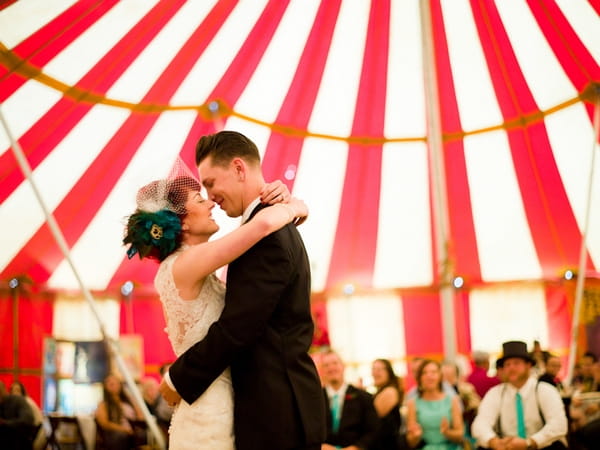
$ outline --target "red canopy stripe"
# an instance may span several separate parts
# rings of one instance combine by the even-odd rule
[[[235,105],[259,63],[276,30],[287,7],[289,0],[280,1],[276,0],[270,0],[252,30],[248,35],[238,53],[232,61],[226,73],[215,87],[213,93],[208,99],[216,99],[221,98],[225,100],[228,105]]]
[[[570,345],[570,340],[572,333],[570,320],[573,311],[569,311],[569,306],[571,303],[567,297],[564,286],[552,285],[546,285],[546,306],[548,326],[548,347],[561,350],[565,355],[567,353]]]
[[[448,251],[448,255],[453,265],[454,273],[458,275],[471,274],[470,281],[476,282],[481,280],[480,264],[472,215],[472,207],[469,192],[468,177],[463,144],[463,140],[453,140],[444,142],[444,163],[446,178],[445,188],[447,193],[448,205],[450,247]],[[442,11],[439,1],[433,1],[431,10],[434,47],[436,56],[438,92],[440,100],[440,117],[443,136],[462,132],[454,84]],[[432,270],[435,280],[439,282],[439,268],[435,264]],[[432,246],[434,253],[433,263],[437,262],[436,245]],[[432,242],[436,241],[435,233],[432,233]],[[431,230],[435,230],[436,225],[432,224]],[[453,236],[461,236],[459,240],[453,238]],[[434,215],[433,210],[431,216],[433,221]]]
[[[13,52],[20,58],[38,68],[42,67],[68,46],[105,13],[113,7],[117,0],[84,0],[76,3],[14,48]],[[0,83],[3,87],[0,91],[0,103],[12,95],[16,90],[26,82],[28,78],[23,77],[4,67],[0,67]]]
[[[217,99],[223,99],[228,105],[235,105],[249,81],[261,58],[285,10],[281,6],[283,2],[270,1],[253,29],[221,79],[206,100]],[[141,261],[136,258],[129,260],[124,254],[124,258],[110,281],[109,286],[114,288],[128,280],[132,280],[143,286],[152,286],[154,277],[158,266],[150,261]],[[194,161],[195,157],[191,154],[199,137],[217,131],[213,121],[206,121],[199,115],[191,127],[181,152],[186,155],[183,159],[189,162]],[[228,8],[221,10],[219,15],[211,20],[210,34],[207,31],[206,40],[210,41],[225,21],[233,6],[229,3]],[[264,33],[263,26],[268,29],[270,33]]]
[[[464,290],[455,290],[454,304],[456,331],[456,348],[458,353],[463,354],[469,354],[472,349],[471,342],[471,334],[470,325],[471,325],[469,293]],[[422,336],[423,340],[427,338],[426,336]]]
[[[544,2],[540,0],[530,0],[532,11],[536,18],[540,27],[560,64],[578,92],[582,92],[589,83],[596,81],[600,78],[600,68],[588,50],[578,37],[558,6],[555,2]],[[586,108],[591,121],[593,121],[593,104],[587,104]],[[591,5],[596,8],[600,15],[600,2],[592,0]]]
[[[153,40],[161,29],[172,17],[183,4],[183,0],[178,0],[176,4],[171,4],[169,9],[164,8],[166,4],[160,3],[148,14],[116,45],[75,85],[83,98],[66,95],[60,100],[27,132],[20,138],[19,142],[33,171],[95,105],[85,100],[85,92],[90,92],[102,95],[107,92],[144,48]],[[0,156],[0,180],[6,175],[3,181],[3,188],[0,192],[0,201],[4,201],[24,179],[23,174],[17,164],[12,152],[7,152]],[[70,41],[63,44],[69,45]]]
[[[515,169],[530,229],[537,230],[532,236],[539,260],[552,261],[552,265],[544,266],[544,277],[555,277],[559,268],[572,264],[576,264],[579,246],[573,244],[580,241],[580,234],[557,168],[545,128],[544,123],[535,123],[523,129],[508,129],[508,136]],[[491,73],[503,75],[492,77],[493,86],[505,121],[513,120],[517,117],[539,110],[521,70],[497,11],[494,5],[486,3],[487,9],[474,8],[474,12],[478,26],[479,36]],[[565,234],[557,233],[557,226],[562,226]],[[566,242],[558,236],[567,236]],[[556,220],[557,216],[561,218],[559,225]],[[554,199],[549,203],[548,198]]]
[[[310,119],[318,92],[341,3],[341,0],[335,0],[328,2],[322,2],[319,7],[310,33],[294,77],[276,120],[277,124],[284,126],[292,126],[300,130],[306,130]],[[302,135],[297,138],[285,137],[277,133],[272,133],[268,142],[262,164],[263,171],[268,180],[275,179],[281,179],[287,183],[289,189],[292,190],[293,180],[285,179],[284,174],[289,166],[298,166],[304,138]]]
[[[116,182],[144,139],[151,130],[159,116],[150,114],[133,112],[105,147],[100,155],[82,176],[69,195],[64,199],[55,212],[55,217],[62,228],[67,242],[71,245],[78,239],[93,218],[95,213],[104,202],[112,187]],[[210,40],[207,30],[201,25],[180,50],[146,95],[143,101],[167,104],[172,96]],[[63,257],[49,231],[48,226],[43,226],[6,268],[7,273],[20,273],[17,265],[28,263],[32,266],[29,273],[36,282],[45,282]],[[103,178],[104,182],[99,186],[87,181]],[[123,148],[123,141],[128,142],[127,147]],[[204,41],[198,38],[204,35]],[[33,261],[28,260],[31,254]],[[210,19],[207,23],[212,27]]]
[[[587,84],[598,79],[600,72],[600,67],[574,31],[571,25],[566,19],[558,5],[554,2],[550,2],[539,0],[529,0],[530,7],[550,47],[571,81],[578,91],[583,90]]]
[[[382,145],[365,145],[351,144],[349,150],[338,227],[332,253],[330,268],[328,276],[328,285],[335,285],[341,283],[355,283],[362,287],[372,287],[373,270],[376,250],[381,177]],[[384,128],[386,87],[387,83],[387,60],[388,62],[390,9],[389,1],[381,2],[371,8],[367,32],[364,57],[352,132],[352,137],[369,136],[382,136]]]
[[[429,294],[425,293],[408,293],[402,295],[402,304],[404,320],[404,327],[406,347],[406,355],[410,358],[415,356],[428,357],[440,357],[440,351],[443,347],[442,334],[442,327],[439,295],[434,293]]]

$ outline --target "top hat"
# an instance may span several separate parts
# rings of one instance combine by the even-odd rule
[[[526,343],[521,341],[509,341],[503,343],[503,353],[502,357],[498,359],[498,364],[503,365],[505,360],[509,358],[520,358],[534,365],[537,363],[532,357],[527,350]]]

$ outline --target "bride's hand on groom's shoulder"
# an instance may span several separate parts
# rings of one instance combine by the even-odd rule
[[[261,202],[266,204],[287,203],[290,199],[291,196],[288,187],[280,180],[276,180],[266,184],[262,188],[260,194],[260,198]]]
[[[171,407],[174,407],[181,399],[180,395],[175,391],[171,389],[163,378],[159,387],[159,390],[162,396]]]

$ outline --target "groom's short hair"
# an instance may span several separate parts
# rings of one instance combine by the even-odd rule
[[[202,136],[197,143],[196,148],[196,165],[199,165],[202,161],[208,157],[212,157],[212,165],[225,166],[234,158],[238,157],[250,164],[256,166],[260,166],[260,155],[256,144],[250,139],[244,135],[235,131],[225,130],[214,134]]]

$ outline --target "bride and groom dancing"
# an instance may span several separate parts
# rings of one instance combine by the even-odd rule
[[[305,248],[294,223],[304,220],[308,212],[303,202],[290,198],[288,189],[280,181],[265,185],[260,166],[260,156],[255,144],[243,135],[231,130],[200,138],[196,148],[196,163],[209,199],[201,197],[199,184],[191,174],[183,174],[145,186],[138,194],[138,208],[128,221],[124,243],[130,245],[128,256],[153,257],[161,262],[155,281],[164,309],[168,335],[177,357],[162,382],[160,390],[167,401],[176,405],[169,432],[169,444],[171,449],[228,449],[249,450],[320,449],[325,436],[325,409],[320,382],[312,359],[308,353],[313,334],[313,324],[310,311],[310,268]],[[209,242],[209,237],[219,229],[210,214],[216,203],[231,217],[242,216],[242,226],[221,238]],[[228,263],[226,288],[213,272]]]

